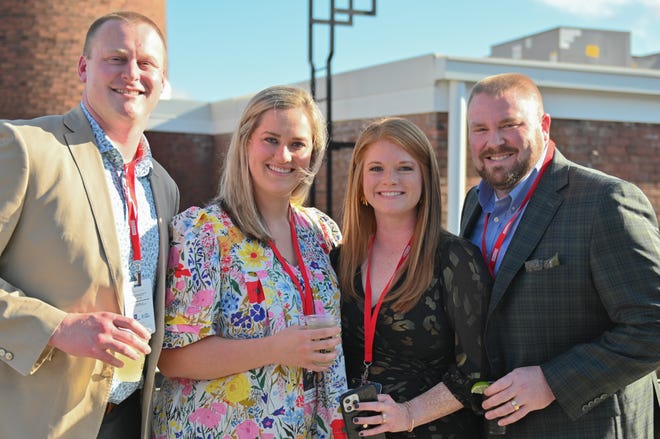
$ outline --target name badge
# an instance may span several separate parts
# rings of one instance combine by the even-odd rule
[[[304,370],[303,375],[304,404],[308,407],[316,407],[317,387],[319,384],[319,379],[321,374],[316,372]]]
[[[129,285],[129,292],[125,296],[125,316],[131,316],[137,320],[153,334],[156,330],[155,321],[153,297],[153,280],[143,278],[141,284],[131,282]]]

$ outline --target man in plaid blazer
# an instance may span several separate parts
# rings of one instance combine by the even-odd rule
[[[550,141],[550,116],[544,112],[541,94],[531,78],[515,73],[491,76],[476,83],[468,102],[469,141],[473,162],[483,181],[468,192],[462,214],[461,233],[481,248],[494,280],[484,339],[494,381],[485,393],[486,419],[500,418],[509,438],[612,438],[653,438],[653,412],[658,403],[655,371],[660,364],[660,237],[655,211],[641,191],[630,183],[568,161]]]

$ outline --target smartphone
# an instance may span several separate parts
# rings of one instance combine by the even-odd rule
[[[379,390],[376,384],[368,383],[348,391],[341,395],[340,399],[341,403],[341,408],[348,439],[361,439],[359,432],[365,430],[361,424],[354,424],[353,419],[357,417],[369,416],[377,414],[379,412],[361,411],[355,407],[356,403],[365,402],[377,401],[377,397]],[[384,433],[369,437],[376,439],[385,439],[386,437]]]

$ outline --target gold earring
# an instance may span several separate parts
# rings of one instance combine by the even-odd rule
[[[363,194],[360,198],[360,201],[364,206],[368,206],[369,204],[365,197],[364,196]]]

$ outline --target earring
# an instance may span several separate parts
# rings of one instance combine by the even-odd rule
[[[365,197],[364,196],[363,194],[360,198],[360,201],[364,206],[368,206],[369,204]]]

